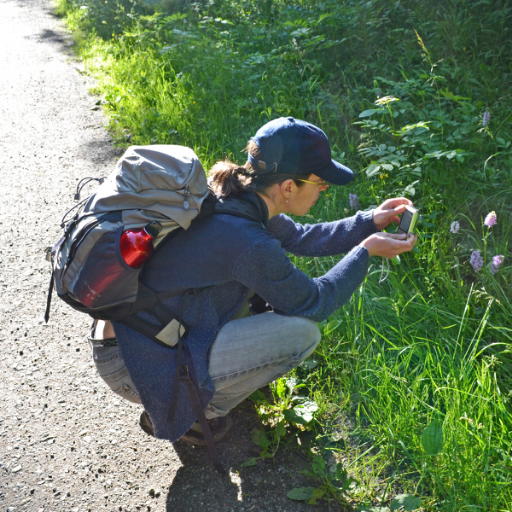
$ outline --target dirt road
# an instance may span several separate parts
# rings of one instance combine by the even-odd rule
[[[220,446],[220,456],[230,475],[222,478],[212,469],[205,451],[149,438],[138,426],[140,408],[116,397],[97,376],[85,337],[89,322],[86,316],[80,315],[54,297],[50,324],[44,325],[43,318],[50,268],[45,259],[45,248],[57,241],[61,216],[72,203],[76,185],[83,176],[102,176],[111,171],[119,152],[112,147],[101,112],[94,106],[99,99],[87,93],[91,83],[73,56],[71,40],[65,35],[47,0],[0,0],[0,285],[0,510],[53,512],[114,511],[301,511],[311,507],[285,498],[288,490],[308,483],[299,471],[306,465],[298,455],[282,450],[275,460],[259,461],[256,467],[240,468],[245,458],[255,455],[250,434],[258,422],[249,404],[234,413],[235,429]]]

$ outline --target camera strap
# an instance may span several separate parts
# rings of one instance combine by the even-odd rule
[[[390,266],[389,259],[387,258],[383,258],[382,264],[380,277],[379,280],[379,284],[383,282],[388,278],[390,270]],[[385,274],[384,276],[384,272],[386,272]],[[386,271],[385,269],[386,266]]]

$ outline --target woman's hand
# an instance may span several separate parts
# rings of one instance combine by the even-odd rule
[[[417,235],[410,235],[407,239],[405,234],[375,233],[367,238],[358,245],[361,247],[365,247],[368,251],[370,256],[379,256],[387,258],[393,258],[401,253],[411,251],[417,241]]]
[[[400,198],[393,198],[385,201],[373,211],[373,219],[376,227],[380,230],[385,229],[391,222],[399,224],[400,220],[398,215],[403,213],[406,205],[410,205],[414,204],[407,198],[402,197]]]

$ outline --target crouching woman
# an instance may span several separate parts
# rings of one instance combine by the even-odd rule
[[[397,223],[409,200],[405,198],[389,199],[373,211],[359,212],[352,217],[313,225],[296,223],[287,215],[304,216],[330,185],[346,185],[353,179],[352,171],[332,159],[329,142],[322,130],[308,123],[290,118],[280,118],[262,126],[248,144],[248,161],[242,167],[227,161],[217,163],[210,172],[210,184],[219,199],[234,198],[250,206],[255,215],[250,218],[219,213],[195,220],[189,229],[164,242],[145,267],[141,280],[156,293],[187,290],[164,304],[181,318],[188,331],[183,343],[182,361],[194,383],[215,441],[220,440],[231,427],[228,412],[254,391],[288,372],[312,354],[320,340],[318,324],[346,303],[366,276],[370,256],[392,258],[413,248],[417,238],[380,232],[392,222]],[[180,439],[196,445],[204,444],[204,436],[183,381],[174,381],[177,364],[177,351],[160,346],[124,324],[98,322],[91,335],[95,362],[101,375],[116,393],[145,407],[140,420],[142,429],[154,436],[172,441]],[[287,254],[308,257],[345,255],[324,275],[312,279],[292,264]],[[264,313],[255,314],[258,308],[251,308],[257,301],[266,305]],[[176,412],[169,422],[169,408],[174,395]]]

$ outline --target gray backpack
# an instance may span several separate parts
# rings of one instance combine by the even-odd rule
[[[251,204],[235,198],[217,200],[208,187],[205,172],[197,156],[190,148],[174,145],[131,146],[120,159],[113,173],[102,183],[94,194],[67,212],[78,210],[69,221],[63,221],[64,234],[50,251],[49,258],[52,264],[52,273],[45,317],[48,322],[53,286],[59,297],[78,311],[84,312],[97,319],[116,321],[123,321],[157,342],[173,346],[176,342],[176,330],[182,321],[173,321],[173,315],[161,305],[162,300],[181,294],[185,290],[171,290],[164,294],[156,295],[139,280],[142,268],[136,269],[130,267],[124,262],[119,249],[119,240],[124,230],[143,227],[155,220],[163,227],[152,243],[155,247],[179,229],[187,229],[196,218],[216,213],[225,213],[254,220],[262,216],[253,210]],[[141,310],[150,310],[160,323],[158,328],[133,316]],[[80,182],[75,199],[79,198]]]
[[[142,284],[138,280],[142,268],[136,269],[129,267],[120,256],[119,239],[126,229],[141,228],[155,220],[163,227],[153,243],[155,247],[168,235],[179,228],[187,229],[200,212],[204,201],[210,195],[204,170],[198,158],[192,150],[183,146],[167,145],[130,147],[118,162],[114,171],[99,187],[93,195],[77,206],[84,207],[67,222],[63,222],[64,234],[51,250],[52,280],[59,297],[76,309],[87,313],[95,318],[107,320],[118,320],[139,310],[136,306]]]

